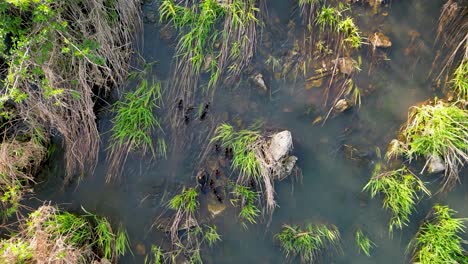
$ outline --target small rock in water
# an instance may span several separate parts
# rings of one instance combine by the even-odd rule
[[[253,80],[255,84],[256,85],[264,91],[268,91],[268,87],[266,85],[262,74],[261,73],[257,73],[253,78]]]
[[[445,165],[442,159],[438,156],[437,156],[432,155],[428,157],[428,172],[431,173],[437,173],[445,171]]]
[[[355,68],[355,62],[352,58],[348,57],[344,57],[342,58],[338,58],[336,63],[339,71],[344,74],[349,75],[353,73]]]
[[[324,78],[317,78],[313,79],[310,79],[306,80],[305,85],[304,85],[306,90],[308,90],[314,88],[318,88],[322,85],[323,79]]]
[[[347,110],[351,107],[351,105],[349,101],[345,99],[341,99],[335,104],[334,109],[334,110],[341,113]]]
[[[226,209],[226,205],[218,200],[216,196],[212,193],[210,193],[208,197],[208,202],[207,206],[208,210],[212,216],[213,217],[214,217],[220,214]]]
[[[381,32],[375,32],[369,36],[369,40],[372,45],[374,49],[377,48],[388,48],[392,46],[392,42],[391,42],[389,37],[385,35]]]
[[[140,242],[137,242],[136,247],[135,245],[135,250],[138,255],[145,255],[146,253],[145,245]]]

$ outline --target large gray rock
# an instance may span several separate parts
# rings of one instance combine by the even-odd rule
[[[280,132],[273,135],[270,140],[269,151],[274,161],[279,161],[284,158],[286,158],[293,147],[291,134],[289,131],[285,130],[285,131]]]

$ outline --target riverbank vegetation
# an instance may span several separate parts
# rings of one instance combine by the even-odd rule
[[[366,256],[370,257],[370,250],[377,245],[373,242],[365,235],[361,229],[358,229],[355,234],[355,240],[359,250],[359,252],[363,252]]]
[[[425,167],[430,166],[433,161],[442,159],[445,172],[445,177],[442,190],[448,190],[453,187],[455,183],[459,181],[458,171],[468,160],[468,112],[454,104],[448,104],[436,99],[433,104],[428,104],[413,107],[410,111],[407,122],[401,129],[401,134],[402,140],[393,142],[387,153],[387,157],[394,157],[402,155],[410,161],[419,157],[426,157],[427,161]]]
[[[128,156],[131,152],[141,151],[141,155],[145,155],[149,150],[154,158],[158,156],[166,157],[166,146],[160,121],[154,111],[162,106],[162,99],[161,84],[154,80],[151,84],[145,79],[140,79],[136,90],[126,94],[123,101],[118,101],[114,106],[116,114],[112,121],[113,125],[111,131],[110,146],[110,150],[107,157],[109,163],[109,167],[106,178],[107,182],[118,177],[121,173],[126,160]],[[157,138],[157,148],[153,146],[154,131],[156,128],[159,132]]]
[[[129,1],[125,0],[109,1],[102,0],[90,1],[73,1],[28,0],[24,1],[1,1],[0,6],[1,41],[0,46],[1,67],[3,74],[3,84],[1,106],[3,111],[7,108],[12,108],[17,113],[16,118],[33,129],[44,128],[46,134],[62,136],[68,179],[76,173],[93,172],[96,161],[99,143],[99,134],[96,126],[94,106],[97,99],[115,87],[119,87],[125,80],[132,48],[133,33],[139,28],[139,2],[134,0]]]
[[[60,211],[55,206],[45,205],[40,207],[26,218],[21,221],[17,232],[12,233],[10,238],[0,240],[0,263],[91,263],[94,261],[106,260],[116,262],[119,257],[124,255],[129,248],[129,243],[125,230],[121,229],[114,231],[106,218],[97,216],[87,212],[82,216]]]
[[[300,226],[283,225],[282,231],[275,235],[275,239],[279,242],[281,248],[287,259],[291,261],[297,258],[300,259],[301,263],[313,263],[323,254],[325,250],[339,250],[340,235],[339,231],[334,225],[322,225],[324,224],[316,225],[308,224],[303,230]]]
[[[367,191],[370,192],[372,198],[378,195],[383,195],[383,208],[388,209],[392,212],[392,217],[389,224],[389,233],[392,234],[395,228],[401,229],[408,224],[410,220],[409,218],[421,196],[425,194],[429,196],[431,195],[430,191],[426,188],[424,183],[415,175],[405,167],[399,169],[381,172],[379,169],[374,172],[374,174],[368,183],[364,186],[363,191]]]
[[[424,264],[459,263],[467,263],[468,259],[466,250],[463,248],[463,244],[467,244],[460,235],[465,231],[465,224],[468,220],[465,218],[455,218],[454,215],[456,212],[447,206],[435,204],[426,219],[420,227],[418,232],[407,248],[412,252],[412,261],[418,263]]]

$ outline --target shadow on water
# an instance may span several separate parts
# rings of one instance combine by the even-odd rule
[[[372,199],[360,191],[369,178],[373,165],[376,161],[375,148],[379,147],[383,152],[406,118],[408,108],[435,95],[428,76],[433,57],[433,44],[438,14],[443,1],[414,0],[410,1],[394,1],[388,9],[388,16],[372,15],[368,9],[357,6],[358,22],[363,31],[381,30],[391,38],[393,45],[387,52],[388,60],[379,62],[368,76],[366,67],[358,76],[357,83],[373,92],[364,96],[361,108],[349,111],[328,121],[325,126],[312,125],[313,117],[308,111],[317,101],[313,92],[305,91],[302,81],[268,80],[271,90],[276,92],[270,96],[263,94],[248,82],[242,82],[236,87],[219,88],[215,102],[209,114],[223,121],[240,122],[247,125],[258,119],[264,121],[266,127],[277,129],[285,128],[292,132],[298,164],[304,174],[301,184],[286,180],[275,185],[279,207],[275,211],[272,223],[268,228],[263,224],[251,226],[245,231],[229,212],[213,220],[222,236],[222,242],[203,254],[207,263],[283,263],[284,259],[272,237],[280,228],[283,223],[321,222],[335,224],[342,234],[342,253],[324,257],[327,263],[404,263],[407,244],[416,231],[419,223],[434,202],[446,203],[459,212],[459,216],[468,217],[466,181],[446,197],[437,195],[420,203],[410,225],[401,232],[397,231],[390,240],[387,227],[389,214],[381,208],[381,201]],[[148,252],[152,243],[161,245],[165,239],[164,233],[149,230],[155,219],[160,213],[165,201],[184,185],[195,186],[194,171],[197,162],[193,160],[203,146],[193,146],[187,151],[176,152],[166,161],[155,161],[145,157],[131,156],[125,167],[121,183],[105,184],[105,144],[110,126],[110,114],[104,110],[99,116],[99,128],[102,133],[102,152],[95,174],[61,189],[60,176],[64,173],[60,153],[55,153],[56,161],[45,169],[43,177],[48,180],[37,187],[38,198],[62,204],[64,208],[79,211],[81,206],[91,211],[108,216],[116,223],[122,222],[129,233],[134,256],[127,256],[121,263],[142,263],[144,257],[134,250],[137,244],[143,244]],[[156,70],[159,78],[169,77],[173,50],[160,36],[156,5],[144,4],[145,20],[144,35],[142,41],[142,55],[148,61],[159,61]],[[362,228],[377,245],[370,258],[358,254],[354,239],[356,228]],[[290,18],[280,11],[292,6],[285,1],[271,1],[270,15],[281,14],[280,22],[286,24]],[[365,161],[353,160],[343,153],[350,146],[360,152]],[[363,61],[370,60],[368,48],[364,47],[361,53]],[[435,176],[425,178],[436,189],[438,183]]]

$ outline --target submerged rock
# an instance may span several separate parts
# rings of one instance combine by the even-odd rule
[[[265,82],[262,74],[261,73],[257,73],[252,79],[255,85],[265,92],[268,91],[268,88]]]
[[[355,61],[350,57],[341,57],[343,58],[338,58],[337,61],[333,61],[333,63],[336,63],[339,71],[340,72],[347,75],[351,75],[354,72],[355,68]]]
[[[216,196],[212,193],[210,193],[207,199],[208,199],[207,204],[208,211],[209,211],[212,217],[215,217],[220,214],[226,209],[226,205],[218,200]]]
[[[428,165],[427,163],[429,173],[437,173],[445,171],[445,165],[443,159],[436,155],[430,155],[427,159]]]
[[[375,50],[375,48],[388,48],[392,46],[392,43],[389,37],[385,35],[381,32],[375,32],[368,37],[369,41]]]
[[[351,102],[345,99],[341,99],[337,101],[337,103],[333,106],[334,111],[341,113],[347,110],[352,107],[352,106]]]

